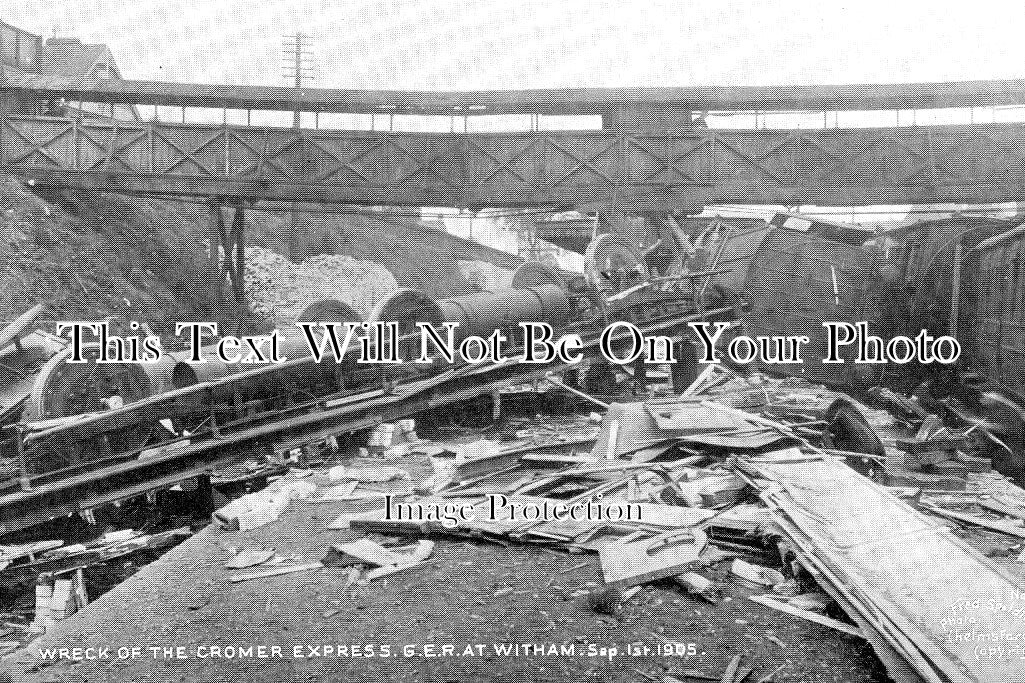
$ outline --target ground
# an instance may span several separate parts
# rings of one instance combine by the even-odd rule
[[[604,586],[598,557],[545,548],[440,538],[428,564],[369,584],[346,587],[347,570],[328,568],[232,584],[224,565],[240,547],[266,547],[308,563],[322,558],[328,546],[364,535],[325,527],[345,510],[342,503],[294,503],[278,522],[244,533],[208,527],[71,617],[26,650],[5,661],[15,681],[209,681],[270,680],[449,681],[528,680],[660,681],[666,672],[683,679],[687,669],[718,677],[734,654],[742,654],[754,680],[786,664],[773,680],[859,683],[888,680],[870,648],[858,639],[774,612],[746,599],[751,590],[730,582],[726,563],[708,573],[721,581],[728,599],[716,606],[691,598],[670,581],[649,585],[627,601],[619,619],[593,611],[585,595]],[[283,657],[228,659],[200,658],[200,646],[281,646]],[[38,657],[40,648],[110,647],[109,660],[52,663]],[[496,656],[494,646],[514,644],[573,645],[574,655]],[[295,657],[295,646],[304,654],[324,645],[369,648],[377,657],[324,656]],[[483,655],[427,658],[423,647],[451,645],[461,654],[467,645],[484,645]],[[681,643],[683,656],[627,655],[630,643],[653,648]],[[155,657],[149,647],[183,647],[184,659]],[[118,648],[140,648],[137,658],[118,659]],[[403,463],[416,477],[424,474],[424,463]],[[600,656],[601,648],[616,647],[616,657]],[[406,645],[414,646],[414,656],[404,656]],[[379,656],[387,645],[392,657]]]

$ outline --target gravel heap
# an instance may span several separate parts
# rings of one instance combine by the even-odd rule
[[[246,275],[247,297],[254,313],[266,318],[279,328],[290,326],[308,305],[321,299],[336,299],[346,303],[365,318],[375,304],[398,287],[394,276],[380,264],[368,261],[358,261],[349,256],[339,255],[316,255],[302,263],[297,264],[274,252],[255,246],[249,246],[246,255]]]
[[[467,281],[486,291],[494,291],[511,287],[514,271],[505,269],[487,262],[460,260],[456,262],[460,272]]]

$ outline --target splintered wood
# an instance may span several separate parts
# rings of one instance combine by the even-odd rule
[[[746,467],[763,489],[762,497],[776,513],[778,523],[792,543],[805,567],[858,624],[896,681],[1025,682],[1025,597],[1021,583],[974,550],[939,522],[921,514],[882,487],[833,459],[802,462],[765,462],[753,457]]]

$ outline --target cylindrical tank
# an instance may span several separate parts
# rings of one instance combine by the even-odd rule
[[[491,293],[472,294],[438,301],[444,321],[458,323],[456,337],[461,339],[474,334],[486,336],[494,331],[516,327],[521,322],[547,323],[555,327],[562,327],[568,319],[570,311],[570,302],[563,288],[552,284],[520,289],[512,289]]]
[[[344,302],[334,299],[324,299],[312,303],[303,310],[297,318],[295,322],[337,322],[341,323],[348,322],[355,322],[361,319],[354,309]]]
[[[219,360],[216,355],[216,345],[206,345],[200,353],[205,362],[193,362],[186,353],[172,354],[173,362],[169,368],[159,362],[150,374],[156,378],[169,376],[169,389],[179,389],[202,382],[214,381],[236,374],[263,367],[273,367],[274,363],[227,363]],[[297,322],[311,322],[342,323],[359,321],[359,315],[344,302],[328,299],[315,302],[302,311],[297,318]],[[336,363],[328,348],[320,363],[315,363],[299,368],[281,369],[290,373],[289,382],[314,382],[333,375]],[[279,337],[279,355],[291,360],[305,358],[311,355],[308,343],[304,334],[291,334]],[[267,377],[254,378],[239,388],[249,395],[280,387],[282,378],[275,373],[268,373]],[[266,342],[261,349],[266,355],[268,351]]]
[[[545,285],[555,285],[565,289],[568,285],[568,281],[577,274],[565,273],[552,266],[535,261],[527,261],[515,271],[511,284],[512,289],[521,289]]]
[[[437,302],[422,291],[404,287],[389,295],[377,304],[368,316],[368,322],[375,322],[398,323],[398,331],[400,335],[417,332],[417,323],[431,323],[436,324],[443,321]]]
[[[419,343],[415,336],[419,334],[418,323],[428,323],[439,326],[444,320],[438,304],[435,300],[422,291],[403,287],[380,301],[369,314],[367,323],[395,323],[400,341],[394,354],[407,361],[418,357]],[[381,340],[381,353],[387,356],[392,352],[386,338]]]
[[[263,363],[229,363],[219,360],[216,355],[216,345],[209,345],[202,348],[201,356],[206,362],[192,362],[186,354],[177,354],[177,361],[173,367],[171,375],[171,384],[174,389],[179,389],[199,383],[216,381],[232,375],[260,368],[272,368],[279,364],[267,362]],[[335,363],[333,357],[328,352],[319,363],[312,363],[301,370],[296,368],[282,368],[282,372],[290,372],[290,382],[307,382],[333,373]],[[279,339],[279,354],[289,360],[305,358],[311,355],[306,338],[295,337],[284,337]],[[248,394],[260,393],[266,390],[280,388],[282,378],[276,373],[270,373],[260,379],[254,378],[238,388]],[[265,353],[269,351],[266,344],[261,348]]]

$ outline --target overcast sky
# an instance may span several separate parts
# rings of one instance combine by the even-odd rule
[[[55,34],[110,44],[126,78],[281,85],[282,35],[302,31],[312,34],[320,87],[442,89],[851,83],[1016,78],[1025,76],[1022,31],[1025,26],[1025,2],[958,2],[844,1],[798,2],[715,0],[696,1],[520,0],[2,0],[0,19],[47,37]]]

